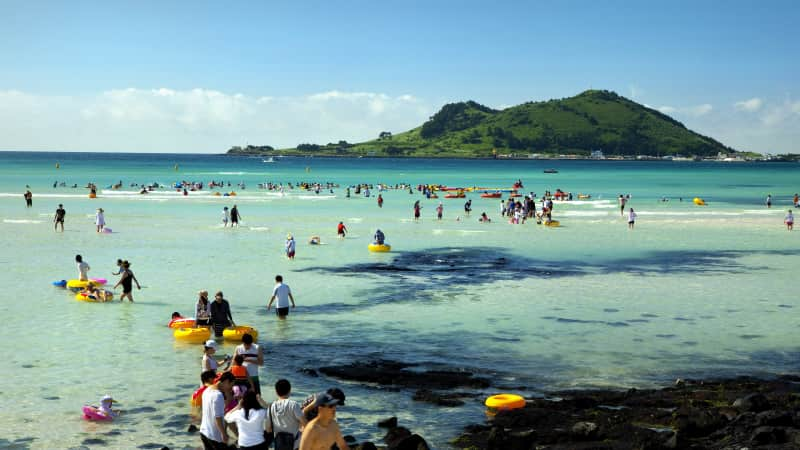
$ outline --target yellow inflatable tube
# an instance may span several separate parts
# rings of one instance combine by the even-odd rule
[[[258,331],[250,326],[236,326],[234,327],[228,327],[223,330],[223,335],[224,339],[234,341],[241,341],[244,334],[250,334],[255,341],[258,336]]]
[[[85,294],[80,292],[75,295],[75,299],[78,301],[89,302],[104,302],[95,296]],[[105,300],[107,302],[113,300],[113,292],[106,291],[106,295]]]
[[[526,404],[525,399],[521,396],[513,394],[500,394],[488,397],[485,401],[485,406],[492,409],[501,410],[510,410],[524,408]]]
[[[196,328],[177,328],[174,332],[174,338],[184,342],[199,343],[203,343],[211,338],[211,331],[209,327],[200,327]]]
[[[704,200],[698,197],[693,198],[693,202],[695,205],[702,206],[706,206],[706,204]]]
[[[544,225],[550,227],[558,227],[560,226],[560,222],[556,220],[553,220],[549,221],[543,222]]]
[[[371,252],[387,252],[391,251],[391,246],[387,244],[369,244],[367,249]]]
[[[106,282],[106,280],[99,279],[91,280],[83,280],[73,279],[68,281],[67,282],[66,287],[72,289],[84,289],[91,283],[96,286],[104,285]]]

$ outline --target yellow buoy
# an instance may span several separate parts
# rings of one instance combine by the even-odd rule
[[[701,206],[705,206],[706,204],[704,200],[698,197],[696,197],[693,199],[693,203],[696,205]]]
[[[521,396],[513,394],[500,394],[488,397],[485,401],[485,406],[492,409],[499,410],[510,410],[524,408],[526,404],[525,399]]]

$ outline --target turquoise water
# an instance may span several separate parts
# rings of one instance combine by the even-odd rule
[[[394,390],[310,376],[300,369],[381,358],[420,364],[420,368],[463,368],[495,381],[486,394],[527,385],[526,395],[561,387],[662,385],[676,378],[744,374],[767,375],[797,370],[798,300],[793,288],[799,267],[800,231],[788,232],[781,222],[798,187],[798,165],[649,162],[415,160],[282,158],[267,164],[260,158],[186,155],[61,154],[0,152],[0,282],[7,287],[0,309],[6,320],[0,336],[7,346],[6,379],[0,402],[0,446],[129,448],[151,443],[186,449],[199,446],[199,437],[183,433],[189,425],[187,398],[198,383],[201,348],[175,342],[166,325],[173,310],[191,314],[198,289],[225,291],[237,323],[258,327],[266,353],[260,379],[268,399],[278,377],[292,380],[295,398],[339,384],[349,397],[337,415],[344,431],[361,439],[380,440],[376,421],[393,415],[441,449],[465,424],[483,421],[481,399],[467,400],[465,407],[441,408],[411,401],[413,389]],[[431,183],[459,186],[507,187],[520,178],[527,191],[561,190],[592,195],[592,199],[555,204],[554,218],[562,221],[560,228],[507,224],[498,216],[499,201],[473,195],[473,217],[464,217],[463,200],[429,199],[403,189],[384,191],[384,208],[378,209],[374,196],[345,198],[344,186],[359,183]],[[81,253],[93,268],[89,275],[110,278],[116,258],[128,258],[144,289],[134,292],[136,304],[87,304],[52,286],[51,281],[75,277],[74,254]],[[141,196],[131,183],[173,183],[178,180],[231,182],[236,197],[214,197],[207,189],[184,196],[167,189]],[[111,425],[81,421],[80,407],[111,392],[128,413]],[[281,324],[264,310],[276,274],[283,274],[299,305]],[[258,183],[337,182],[333,193],[286,189],[283,195],[258,189]],[[615,200],[620,193],[628,194],[639,216],[634,230],[628,230]],[[237,203],[244,220],[239,230],[221,228],[221,208]],[[365,250],[376,227],[384,230],[394,250],[386,255]],[[67,209],[66,233],[53,233],[52,216],[59,202]],[[95,234],[92,219],[96,208],[103,207],[111,234]],[[282,251],[287,232],[298,239],[297,259],[287,262]],[[97,199],[88,199],[84,187],[91,180],[101,188]],[[336,225],[341,219],[351,231],[345,240],[336,239]],[[422,200],[422,221],[412,221],[413,201]],[[22,195],[29,184],[34,206],[26,209]],[[444,221],[435,221],[435,206],[444,202]],[[475,221],[481,210],[493,217],[492,224]],[[322,237],[321,247],[306,244],[312,234]],[[696,195],[709,203],[705,208],[690,203]],[[771,192],[774,206],[767,210],[763,200]],[[234,344],[223,343],[221,353],[232,353]],[[52,188],[55,181],[81,186]],[[107,188],[122,180],[122,190]]]

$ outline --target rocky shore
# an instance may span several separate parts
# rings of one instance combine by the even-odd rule
[[[487,414],[486,421],[466,427],[463,433],[452,441],[453,448],[502,450],[543,449],[563,450],[570,449],[726,449],[800,449],[800,376],[785,375],[768,380],[745,377],[721,380],[678,380],[673,386],[660,389],[598,390],[575,390],[551,392],[540,398],[529,398],[524,408]],[[470,389],[485,389],[491,385],[489,380],[460,369],[423,370],[410,364],[380,360],[318,369],[321,373],[331,377],[400,388],[414,388],[413,399],[445,406],[458,406],[467,402],[483,402],[483,395]],[[394,428],[397,424],[390,419],[381,426],[392,428],[385,438],[386,448],[427,449],[423,439],[402,428]]]
[[[483,423],[470,426],[453,442],[455,448],[508,450],[523,449],[667,449],[800,449],[800,376],[783,376],[773,380],[763,380],[746,377],[719,381],[680,380],[672,387],[650,390],[631,389],[627,391],[599,390],[554,392],[543,398],[529,400],[525,408],[500,412]]]

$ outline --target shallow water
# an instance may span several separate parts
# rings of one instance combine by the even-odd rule
[[[79,446],[130,448],[154,443],[182,449],[199,447],[199,437],[184,433],[190,422],[188,397],[199,382],[200,346],[176,343],[166,325],[173,310],[191,314],[198,289],[223,290],[237,322],[257,327],[267,355],[261,378],[265,395],[280,376],[292,380],[295,398],[338,384],[348,393],[347,406],[337,412],[344,431],[362,440],[382,437],[374,423],[392,415],[440,449],[466,424],[483,421],[481,400],[468,400],[466,407],[442,408],[411,401],[412,389],[397,390],[308,376],[299,369],[378,358],[470,370],[495,381],[486,394],[527,385],[526,396],[552,388],[599,386],[649,386],[672,382],[674,378],[744,374],[767,375],[797,370],[797,298],[792,289],[800,264],[800,232],[789,233],[781,223],[799,178],[797,164],[642,163],[638,162],[276,159],[271,165],[255,158],[184,155],[143,155],[0,153],[0,282],[7,288],[0,312],[7,320],[0,337],[11,346],[6,358],[8,376],[0,398],[0,447],[62,448]],[[436,183],[460,186],[507,187],[518,178],[540,195],[547,189],[591,194],[593,199],[555,205],[561,228],[509,224],[499,219],[497,199],[482,199],[473,193],[473,217],[464,217],[463,200],[444,200],[444,221],[434,221],[436,201],[402,191],[384,191],[385,205],[379,210],[374,198],[344,197],[344,185],[358,183]],[[74,254],[81,253],[93,268],[89,275],[110,278],[116,258],[128,258],[144,289],[134,292],[136,303],[93,304],[78,302],[50,282],[75,277]],[[129,184],[183,180],[230,180],[237,197],[215,197],[205,190],[184,196],[168,190],[142,195]],[[278,322],[264,307],[278,272],[293,289],[298,305],[287,322]],[[110,425],[81,421],[80,406],[97,402],[103,393],[112,393],[126,414]],[[258,182],[339,182],[333,193],[286,190],[285,195],[256,189]],[[619,193],[628,193],[639,216],[635,230],[629,231],[615,201]],[[238,230],[221,228],[221,206],[238,204],[245,222]],[[366,247],[376,227],[384,230],[394,250],[387,254],[368,253]],[[85,188],[52,188],[55,180],[83,186],[91,179],[101,188],[99,199],[87,199]],[[66,233],[53,233],[52,215],[59,202],[67,209]],[[93,232],[94,209],[104,207],[111,235]],[[288,262],[281,251],[288,232],[298,239],[298,258]],[[419,198],[423,206],[421,222],[412,221],[411,205]],[[342,219],[350,231],[345,240],[335,238],[335,225]],[[25,208],[22,194],[27,183],[34,194],[34,208]],[[474,220],[484,210],[495,220],[485,225]],[[697,208],[690,200],[702,196],[710,205]],[[307,245],[311,235],[320,235],[324,245]],[[767,193],[773,193],[773,209],[763,205]],[[223,343],[221,353],[232,353],[235,343]],[[122,179],[122,190],[107,188]],[[541,173],[552,166],[559,174]],[[42,351],[26,351],[33,343]]]

